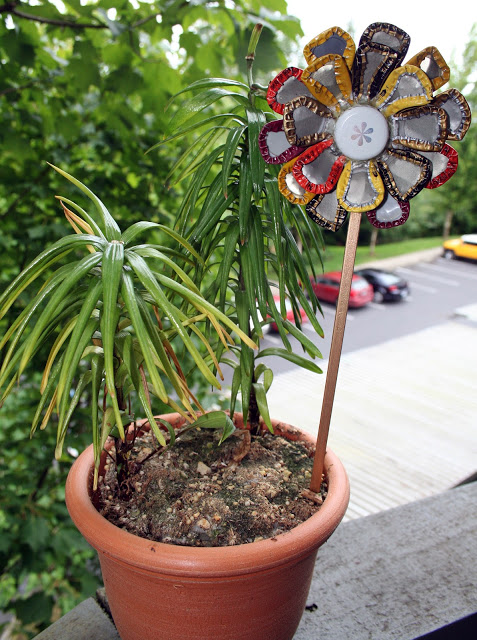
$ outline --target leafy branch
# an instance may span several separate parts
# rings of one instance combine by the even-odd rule
[[[101,22],[95,23],[87,23],[77,22],[70,20],[44,17],[28,13],[18,9],[20,2],[10,2],[0,6],[0,14],[9,14],[24,19],[42,24],[57,26],[63,28],[69,28],[78,30],[93,29],[111,29],[111,24]],[[162,12],[156,12],[135,22],[128,27],[130,29],[135,29],[160,16]]]

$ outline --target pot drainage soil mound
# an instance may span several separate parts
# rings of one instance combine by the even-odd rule
[[[267,434],[250,437],[249,431],[237,431],[219,447],[217,433],[191,431],[183,436],[174,446],[162,453],[153,435],[149,432],[137,438],[131,461],[131,474],[126,488],[120,493],[113,465],[108,459],[103,480],[99,484],[101,514],[114,524],[138,536],[161,542],[192,546],[225,546],[241,544],[272,537],[291,529],[317,511],[326,494],[326,486],[323,482],[320,496],[306,497],[311,475],[313,450],[306,444]]]

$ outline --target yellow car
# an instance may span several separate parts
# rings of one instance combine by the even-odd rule
[[[449,240],[443,243],[444,254],[443,254],[446,259],[462,258],[477,260],[477,234],[466,234],[457,239]]]

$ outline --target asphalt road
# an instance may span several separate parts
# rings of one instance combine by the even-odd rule
[[[372,302],[362,308],[348,311],[342,354],[384,342],[393,338],[401,337],[447,321],[454,315],[456,309],[465,305],[477,303],[477,263],[457,260],[447,261],[440,257],[431,262],[422,262],[406,267],[397,267],[393,270],[409,282],[411,293],[406,300],[394,302],[376,303]],[[319,346],[324,359],[328,359],[335,313],[335,306],[322,302],[323,316],[317,314],[325,334],[324,339],[317,336],[309,323],[305,323],[302,330]],[[269,363],[277,373],[289,370],[293,365],[279,358],[270,358]],[[263,340],[262,347],[279,346],[281,342],[278,336],[269,333]],[[297,342],[297,350],[302,349]]]

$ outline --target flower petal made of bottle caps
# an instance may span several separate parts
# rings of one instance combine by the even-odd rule
[[[367,212],[367,216],[370,223],[374,226],[380,229],[390,228],[399,226],[405,223],[409,217],[410,207],[409,202],[401,202],[393,198],[390,194],[386,194],[381,204],[377,209]]]
[[[399,145],[419,151],[440,151],[445,143],[447,132],[447,115],[444,110],[432,105],[423,106],[405,110],[390,117],[391,133],[391,141],[394,146]]]
[[[388,150],[377,160],[377,164],[386,189],[396,200],[403,201],[407,201],[421,191],[428,183],[431,178],[432,172],[432,166],[429,160],[418,153],[407,150]]]
[[[307,191],[316,194],[326,193],[334,189],[345,164],[346,158],[337,154],[331,150],[332,140],[330,139],[315,145],[306,150],[296,161],[293,168],[293,174],[299,184]]]
[[[343,57],[335,54],[328,54],[317,59],[302,72],[302,81],[319,101],[330,107],[334,107],[339,111],[339,106],[338,99],[344,99],[350,101],[352,89],[351,79],[347,65]]]
[[[417,67],[410,65],[406,65],[395,69],[389,74],[376,100],[376,105],[386,118],[387,117],[404,109],[425,105],[431,101],[433,91],[431,82],[425,73]]]
[[[267,92],[267,101],[270,106],[276,113],[283,114],[284,109],[286,104],[295,98],[301,96],[312,97],[312,94],[306,86],[301,82],[302,69],[294,67],[289,67],[281,71],[270,83]]]
[[[360,38],[359,45],[360,46],[370,43],[376,43],[384,45],[398,54],[398,64],[401,64],[408,50],[410,42],[410,36],[403,30],[389,23],[384,23],[376,22],[367,27]]]
[[[284,165],[280,171],[278,177],[278,188],[282,195],[294,204],[305,205],[313,198],[315,194],[306,191],[297,181],[293,173],[293,167],[296,161],[297,160],[292,160]]]
[[[471,110],[464,96],[456,89],[453,88],[442,93],[435,97],[431,104],[442,109],[446,112],[448,117],[447,126],[447,139],[459,141],[463,139],[470,126],[471,120]]]
[[[339,206],[337,201],[336,192],[334,191],[328,193],[316,195],[306,206],[306,212],[310,218],[320,226],[327,230],[336,231],[342,226],[345,221],[347,216],[347,212],[343,207]]]
[[[345,31],[338,27],[333,27],[323,32],[317,36],[306,45],[304,49],[304,55],[308,65],[312,64],[316,59],[329,54],[337,54],[344,58],[349,69],[352,69],[356,48],[354,42],[350,35]]]
[[[357,101],[372,99],[377,95],[389,74],[398,65],[398,54],[386,46],[378,43],[370,43],[362,45],[358,48],[356,53],[352,72],[353,86],[353,93]]]
[[[348,161],[339,179],[337,186],[337,198],[340,205],[348,211],[363,212],[370,211],[377,208],[381,203],[384,197],[385,191],[384,185],[374,161],[371,160],[365,163],[357,163]]]
[[[436,47],[431,46],[424,49],[405,63],[419,67],[429,78],[432,84],[434,91],[438,89],[448,81],[450,76],[450,69],[442,56]]]
[[[440,152],[418,152],[432,163],[432,171],[430,180],[426,186],[426,188],[433,189],[439,187],[450,179],[457,169],[458,163],[458,155],[457,151],[447,144],[444,145]]]
[[[258,138],[258,143],[260,151],[265,161],[270,164],[281,164],[287,162],[296,157],[303,152],[303,148],[295,145],[290,145],[286,136],[283,126],[283,120],[276,120],[268,123],[262,128]]]
[[[315,144],[324,139],[330,136],[332,130],[333,116],[323,105],[313,98],[299,97],[286,104],[283,116],[284,128],[288,140],[291,145],[308,146]]]

